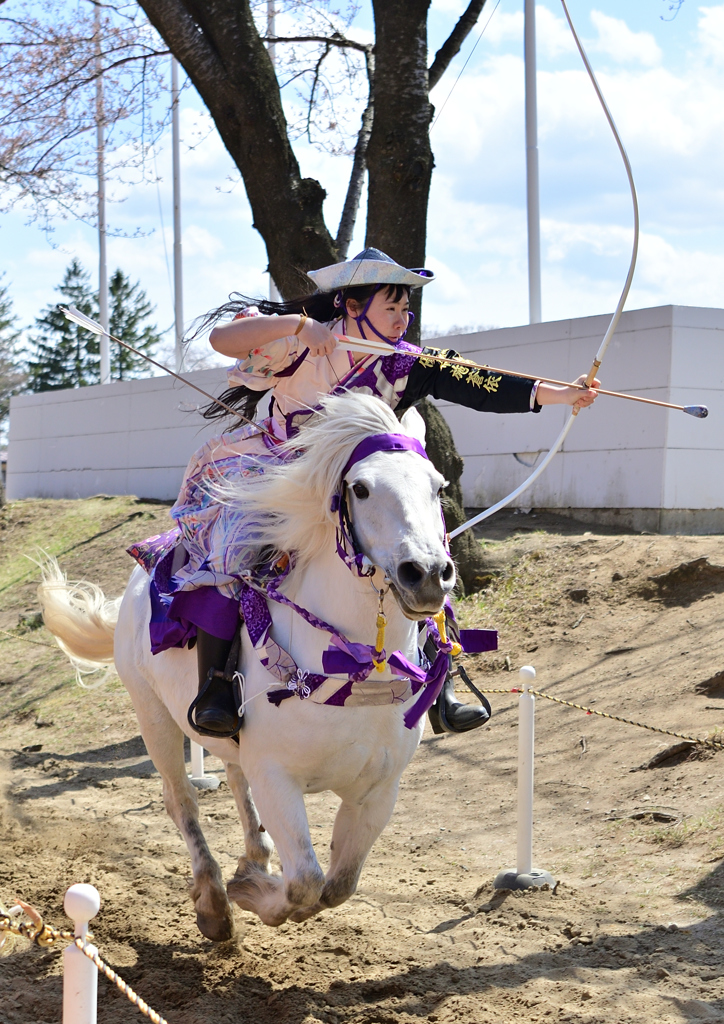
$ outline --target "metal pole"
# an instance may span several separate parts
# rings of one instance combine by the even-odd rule
[[[540,323],[542,318],[541,303],[540,227],[539,179],[538,158],[537,121],[536,56],[535,11],[535,0],[525,0],[524,52],[525,56],[525,114],[528,248],[529,314],[529,323]]]
[[[174,260],[174,302],[175,324],[175,365],[177,372],[182,369],[183,359],[183,336],[184,332],[183,315],[183,278],[180,189],[180,147],[178,61],[172,56],[171,65],[172,126],[173,204],[174,244],[173,248]]]
[[[99,265],[99,321],[107,332],[109,328],[109,310],[106,241],[107,235],[105,202],[106,198],[104,156],[105,141],[104,136],[104,109],[103,82],[101,73],[101,29],[100,6],[95,6],[96,60],[96,69],[98,76],[96,80],[96,113],[98,201]],[[100,384],[109,384],[111,375],[110,362],[110,346],[108,337],[100,336]]]
[[[267,36],[276,36],[275,21],[276,12],[275,7],[275,0],[267,0]],[[276,63],[276,56],[275,43],[267,43],[270,60],[274,66]]]
[[[276,0],[267,0],[267,36],[276,36],[275,19],[276,12],[275,7]],[[274,302],[278,302],[282,301],[282,297],[269,270],[269,299]],[[272,66],[276,69],[276,48],[274,43],[268,43],[267,47]]]

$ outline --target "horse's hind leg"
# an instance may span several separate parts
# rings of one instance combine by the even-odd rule
[[[336,816],[332,836],[330,864],[319,900],[312,906],[301,909],[290,915],[292,921],[301,922],[325,909],[337,906],[354,894],[365,861],[374,843],[388,822],[396,802],[399,780],[395,779],[382,785],[377,786],[362,799],[343,799]]]
[[[228,783],[234,797],[244,830],[245,846],[245,856],[240,857],[236,873],[237,877],[243,875],[249,865],[259,867],[268,872],[270,860],[274,845],[263,825],[253,800],[249,784],[239,764],[235,762],[223,762]]]
[[[166,708],[146,683],[135,680],[131,683],[124,674],[124,681],[131,696],[144,740],[150,756],[163,781],[163,794],[166,810],[180,831],[187,845],[192,862],[193,882],[191,893],[196,913],[197,925],[204,936],[216,942],[232,938],[234,928],[233,912],[226,895],[219,866],[211,854],[199,824],[196,793],[187,776],[183,751],[184,735]]]

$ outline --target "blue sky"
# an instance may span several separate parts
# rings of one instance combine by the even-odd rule
[[[724,3],[685,1],[672,21],[669,0],[570,1],[569,6],[628,151],[639,192],[642,221],[640,258],[628,309],[668,303],[724,307]],[[424,326],[507,326],[527,322],[522,36],[524,0],[502,0],[479,39],[496,1],[488,0],[481,22],[432,96],[440,116],[431,133],[436,162],[430,205],[427,265],[436,271],[439,280],[425,292]],[[614,307],[628,266],[631,240],[631,203],[620,157],[575,50],[558,0],[545,0],[537,6],[544,320],[606,312]],[[182,153],[186,320],[220,304],[231,290],[265,293],[265,250],[253,227],[242,184],[234,184],[231,161],[213,130],[201,145]],[[157,323],[164,328],[172,322],[172,299],[167,262],[172,252],[169,142],[156,155],[161,184],[113,188],[120,201],[109,208],[110,226],[132,233],[140,227],[146,237],[109,239],[109,261],[140,282],[157,308]],[[18,211],[0,215],[0,265],[23,323],[28,325],[42,306],[54,299],[53,289],[73,255],[96,274],[96,236],[90,227],[59,220],[51,243]],[[348,159],[297,146],[303,173],[319,178],[328,191],[327,221],[335,231],[346,182]],[[432,0],[430,47],[433,52],[465,7],[463,0]],[[199,101],[189,89],[183,97],[182,136],[189,143],[204,117]],[[361,14],[357,33],[369,39],[370,24]],[[363,246],[364,226],[361,218],[352,251]],[[474,52],[454,89],[455,77],[475,46]]]

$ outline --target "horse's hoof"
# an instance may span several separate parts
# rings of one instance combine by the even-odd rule
[[[221,942],[230,940],[234,937],[235,929],[235,925],[232,908],[229,906],[225,915],[221,918],[211,914],[197,912],[196,917],[197,927],[204,937],[215,942]]]
[[[319,913],[325,908],[318,904],[311,907],[299,909],[290,914],[288,920],[289,920],[295,923],[302,923]]]

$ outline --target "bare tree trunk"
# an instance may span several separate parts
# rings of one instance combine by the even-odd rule
[[[368,150],[369,191],[366,244],[380,248],[406,267],[424,266],[428,199],[434,162],[429,139],[429,131],[432,109],[429,99],[427,59],[427,19],[430,0],[373,0],[375,27],[374,123]],[[419,337],[420,292],[413,294],[412,308],[417,321],[408,338],[413,340]]]
[[[304,272],[337,261],[336,246],[324,222],[322,207],[326,192],[316,180],[303,177],[290,143],[277,80],[270,57],[255,25],[248,0],[138,0],[142,8],[184,68],[210,112],[228,152],[241,172],[257,229],[266,243],[271,275],[283,295],[289,297],[312,290]]]
[[[416,406],[426,423],[426,447],[430,458],[438,471],[444,475],[448,483],[443,500],[446,525],[449,533],[466,520],[460,481],[463,469],[463,460],[457,452],[449,425],[436,407],[426,400]],[[471,593],[481,589],[491,577],[485,565],[482,545],[475,538],[470,529],[451,542],[451,551],[457,567],[459,587],[464,593]]]

